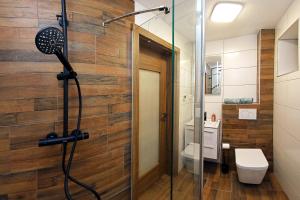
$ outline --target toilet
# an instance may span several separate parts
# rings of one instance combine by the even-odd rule
[[[181,153],[183,160],[184,167],[186,168],[188,172],[199,175],[199,160],[200,144],[196,143],[194,143],[194,122],[193,120],[185,124],[185,128],[184,132],[185,136],[185,142],[184,140],[185,147],[183,151]]]
[[[269,165],[267,160],[261,149],[244,149],[237,148],[235,151],[236,165],[238,176],[239,181],[243,183],[250,184],[258,184],[262,183],[264,177],[267,171]]]

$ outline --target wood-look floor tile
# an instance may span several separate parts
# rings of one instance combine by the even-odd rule
[[[224,191],[220,190],[217,190],[207,187],[204,189],[204,193],[203,196],[205,200],[230,200],[231,198],[231,192]]]
[[[205,163],[204,172],[203,176],[205,181],[203,192],[203,200],[288,200],[286,194],[282,191],[281,187],[276,178],[272,173],[267,173],[261,185],[242,184],[238,181],[238,177],[236,171],[231,171],[227,174],[223,174],[218,164]],[[195,199],[195,189],[197,186],[194,181],[194,174],[192,174],[183,169],[178,176],[174,178],[173,193],[173,200],[191,200]],[[170,176],[164,175],[159,181],[154,184],[138,198],[141,200],[169,200],[170,184]]]
[[[205,186],[216,190],[220,190],[228,192],[231,192],[232,190],[231,175],[232,177],[231,173],[223,174],[221,171],[220,167],[217,167],[219,166],[215,164],[205,163],[205,165],[209,165],[205,167],[205,168],[207,172],[206,173],[207,179],[205,185]]]

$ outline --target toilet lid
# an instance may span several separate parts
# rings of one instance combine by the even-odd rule
[[[255,170],[256,169],[264,169],[268,168],[269,165],[261,149],[235,149],[236,165],[242,168],[250,168]]]
[[[199,156],[200,146],[198,143],[190,143],[190,144],[186,146],[186,147],[182,153],[182,154],[184,157],[196,160],[199,160]]]

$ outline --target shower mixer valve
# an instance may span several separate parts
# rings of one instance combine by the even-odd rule
[[[74,142],[76,139],[77,141],[82,140],[89,139],[89,135],[87,132],[83,132],[75,129],[72,132],[69,136],[65,137],[59,137],[57,133],[53,132],[49,133],[45,139],[40,139],[39,141],[39,145],[40,147],[44,146],[55,145],[65,143]]]

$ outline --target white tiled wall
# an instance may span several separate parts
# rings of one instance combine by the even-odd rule
[[[255,49],[251,49],[253,50],[247,50],[232,52],[224,52],[224,62],[223,60],[224,68],[227,69],[233,68],[236,69],[252,67],[255,67],[257,64],[257,50]],[[229,42],[228,45],[230,44]],[[256,35],[255,36],[256,38]],[[225,48],[225,45],[224,46]]]
[[[248,68],[232,69],[228,69],[224,70],[224,85],[229,85],[227,86],[234,85],[232,86],[241,85],[256,85],[257,79],[257,71],[256,67],[252,67]]]
[[[273,137],[274,141],[274,172],[280,183],[290,200],[300,200],[300,120],[300,73],[299,69],[295,72],[278,77],[277,76],[277,58],[275,58],[275,74],[274,97],[274,133]],[[284,31],[300,17],[299,9],[300,10],[300,0],[295,0],[279,22],[276,28],[276,41]],[[277,48],[277,41],[276,46]]]
[[[184,148],[184,124],[192,119],[193,111],[193,99],[192,92],[193,88],[192,83],[194,84],[193,77],[192,77],[194,65],[193,50],[193,43],[189,41],[181,35],[175,31],[175,46],[180,48],[180,78],[178,87],[179,87],[180,104],[179,107],[179,153],[179,158],[178,169],[181,170],[183,166],[183,164],[181,156],[181,152]],[[154,15],[150,13],[143,15],[137,15],[135,18],[135,23],[138,25],[142,25],[143,28],[165,40],[172,44],[172,27],[165,22],[161,19],[156,17],[153,18]],[[146,8],[137,1],[135,1],[135,10],[142,10]]]
[[[208,41],[206,44],[206,56],[218,55],[222,56],[223,66],[223,77],[221,95],[217,96],[207,95],[205,97],[205,111],[207,112],[207,116],[210,117],[214,113],[216,114],[217,118],[221,119],[222,115],[222,104],[225,98],[254,98],[255,102],[257,98],[257,35],[255,34],[215,41]]]

